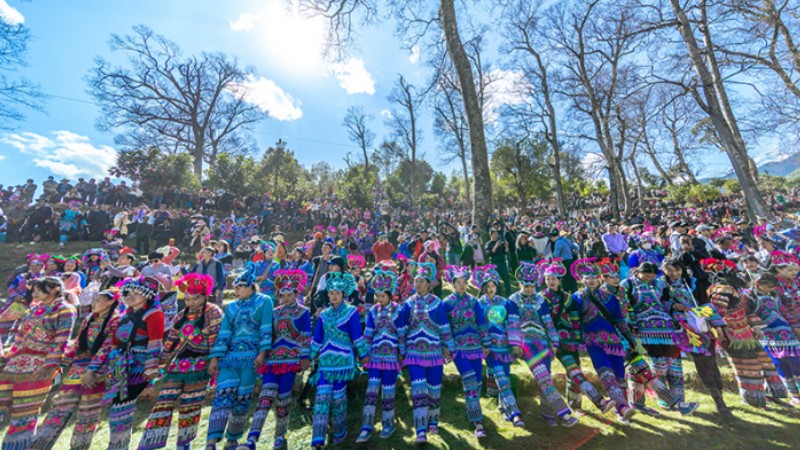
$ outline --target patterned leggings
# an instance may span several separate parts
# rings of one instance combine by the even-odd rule
[[[510,363],[503,362],[492,355],[487,360],[487,364],[492,367],[492,374],[497,384],[499,390],[498,399],[498,403],[501,411],[506,420],[512,420],[520,414],[514,394],[511,388],[510,377]]]
[[[263,383],[261,392],[257,402],[257,408],[253,416],[250,431],[248,434],[248,440],[256,444],[260,437],[269,412],[274,402],[276,410],[276,415],[275,438],[284,437],[288,430],[292,391],[296,376],[296,372],[291,372],[278,375],[268,372],[263,375]]]
[[[470,422],[481,422],[483,419],[482,410],[480,402],[480,396],[482,381],[482,367],[483,363],[482,359],[467,359],[459,356],[454,359],[454,363],[460,374],[464,391],[467,417]]]
[[[399,374],[397,370],[391,370],[369,369],[368,376],[368,383],[364,408],[362,424],[362,431],[371,431],[373,430],[378,398],[382,388],[382,422],[383,430],[386,430],[394,426],[396,382]]]
[[[85,388],[81,385],[80,381],[90,360],[76,360],[65,377],[61,388],[53,402],[53,406],[47,415],[43,423],[37,430],[32,449],[43,450],[51,449],[65,429],[72,416],[76,414],[76,420],[69,448],[73,450],[89,450],[102,410],[101,402],[105,392],[105,386],[101,379],[93,388]]]
[[[32,381],[21,381],[27,376],[17,374],[12,378],[2,374],[0,378],[0,411],[9,411],[11,416],[9,425],[2,443],[2,450],[28,450],[33,439],[41,407],[45,401],[52,385],[52,379],[47,379]]]
[[[407,366],[411,380],[411,388],[413,411],[414,425],[417,435],[423,433],[427,433],[429,427],[438,427],[442,384],[443,372],[443,366],[427,367],[416,365]]]
[[[201,411],[209,378],[205,372],[197,372],[187,374],[167,373],[160,393],[149,417],[139,445],[140,450],[158,449],[166,446],[172,421],[174,407],[177,403],[179,411],[178,434],[177,443],[178,447],[188,445],[195,439],[199,425]]]
[[[581,409],[582,393],[586,394],[595,406],[601,409],[601,404],[603,397],[592,384],[588,382],[581,370],[578,352],[574,351],[558,350],[556,356],[564,368],[567,375],[566,395],[569,406],[573,409]]]
[[[216,443],[224,436],[230,441],[236,441],[243,436],[249,407],[257,377],[255,370],[250,366],[238,368],[227,367],[220,369],[217,378],[216,396],[213,402],[208,424],[207,443]]]
[[[586,349],[591,359],[596,372],[597,372],[601,382],[610,398],[615,401],[617,412],[621,414],[623,410],[629,408],[624,389],[625,383],[625,364],[624,357],[606,353],[603,349],[597,346],[589,345]]]
[[[347,381],[336,381],[330,382],[325,379],[325,372],[320,371],[316,398],[314,406],[314,414],[312,428],[312,446],[325,444],[331,412],[333,416],[333,436],[336,441],[342,440],[346,437],[347,431],[346,425],[347,411],[347,397],[346,393]]]
[[[544,419],[548,421],[552,421],[556,418],[560,418],[572,412],[564,399],[554,387],[550,370],[551,364],[550,351],[544,343],[527,343],[522,347],[522,352],[526,362],[539,386],[541,398],[541,414]]]
[[[114,400],[109,410],[109,422],[110,434],[108,450],[128,450],[131,438],[134,417],[136,410],[136,402],[139,396],[147,387],[149,383],[145,382],[129,385],[127,396],[121,400],[118,395]]]
[[[773,362],[781,378],[788,389],[789,394],[794,398],[800,398],[800,357],[793,356],[777,357],[769,348],[765,348],[767,353]]]

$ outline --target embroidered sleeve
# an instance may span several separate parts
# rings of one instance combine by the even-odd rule
[[[325,311],[323,311],[319,318],[316,322],[316,324],[312,340],[310,346],[310,358],[313,362],[318,356],[324,341],[324,329]]]
[[[359,359],[364,358],[369,355],[369,349],[365,341],[362,336],[360,318],[354,306],[353,308],[353,312],[350,316],[348,322],[349,333],[356,351]]]
[[[91,370],[97,372],[107,363],[108,357],[114,347],[114,337],[116,334],[119,323],[119,316],[112,312],[108,312],[115,315],[109,319],[109,321],[106,326],[104,343],[101,345],[88,366],[86,370]]]
[[[208,348],[212,348],[217,339],[222,322],[222,313],[219,307],[213,304],[209,303],[210,306],[206,312],[206,324],[204,332],[207,337],[207,342]]]
[[[397,331],[397,335],[399,351],[399,355],[404,357],[406,353],[406,343],[407,327],[406,318],[400,306],[397,306],[397,310],[396,317],[394,323]]]
[[[555,328],[547,302],[543,297],[537,297],[537,312],[542,323],[545,329],[550,342],[553,347],[558,347],[559,343],[559,336]]]
[[[363,336],[368,352],[371,352],[372,344],[373,339],[375,331],[375,321],[374,317],[375,313],[375,308],[370,309],[367,315],[367,321]]]
[[[55,335],[49,351],[44,363],[45,366],[58,366],[60,363],[70,336],[77,317],[77,311],[73,306],[64,304],[52,319],[52,325],[55,329]]]
[[[260,339],[259,352],[268,352],[272,348],[273,330],[273,304],[272,299],[268,296],[264,296],[264,300],[262,304],[261,323],[259,330],[261,338]]]
[[[451,354],[456,352],[455,343],[449,321],[443,305],[440,301],[434,313],[435,320],[439,327],[440,337],[442,345],[448,349]]]
[[[507,334],[510,346],[521,347],[523,342],[520,326],[520,320],[519,311],[516,302],[508,300],[506,301],[507,315]]]
[[[236,310],[236,303],[231,303],[226,307],[219,329],[218,335],[209,355],[210,358],[221,358],[226,355],[233,333],[233,322],[235,318]]]
[[[302,314],[297,321],[296,324],[300,334],[298,345],[300,346],[300,356],[301,360],[310,358],[311,327],[311,323],[309,310],[304,309]]]
[[[492,342],[491,337],[488,331],[484,307],[478,299],[474,299],[474,311],[476,319],[476,323],[482,344],[484,348],[489,348]]]

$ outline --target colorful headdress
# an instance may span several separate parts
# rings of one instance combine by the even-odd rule
[[[49,258],[49,260],[51,260],[58,264],[63,264],[67,259],[65,256],[61,255],[51,255]]]
[[[614,275],[619,275],[619,267],[618,263],[609,258],[605,258],[598,262],[597,261],[597,266],[603,276]]]
[[[243,272],[235,279],[233,285],[236,286],[240,286],[251,287],[255,283],[257,278],[256,274],[258,267],[257,265],[251,262],[248,262],[245,267]]]
[[[721,260],[714,258],[707,258],[700,261],[700,262],[704,271],[716,275],[721,275],[727,272],[735,272],[737,268],[736,264],[732,261],[728,260]]]
[[[534,263],[526,261],[521,261],[520,264],[515,273],[515,277],[521,285],[536,285],[540,283],[541,273],[538,267]]]
[[[297,292],[301,292],[304,288],[307,282],[307,273],[301,270],[279,270],[275,272],[274,286],[276,290],[281,293]]]
[[[352,274],[339,272],[330,272],[327,274],[326,287],[328,291],[338,291],[343,293],[346,298],[355,291],[357,287],[355,279]]]
[[[641,233],[633,235],[633,238],[637,245],[640,245],[646,242],[652,244],[650,245],[655,245],[655,240],[652,235],[648,232],[643,232],[645,233]]]
[[[596,264],[597,258],[582,258],[584,259],[579,259],[573,262],[570,267],[570,271],[573,277],[577,280],[584,276],[600,276],[600,271]]]
[[[800,266],[800,261],[795,255],[779,250],[774,250],[770,255],[770,265],[777,266],[796,265]]]
[[[543,260],[538,263],[537,266],[541,272],[543,277],[551,276],[559,278],[563,277],[567,272],[560,258],[556,258],[549,260]]]
[[[109,230],[104,230],[104,234],[109,234],[113,236],[117,236],[119,234],[119,230],[111,229],[107,229]]]
[[[212,295],[214,283],[214,279],[210,275],[190,273],[177,280],[175,284],[182,293],[189,295],[201,295],[208,296]]]
[[[153,299],[158,293],[159,282],[155,278],[149,277],[142,276],[135,278],[128,278],[124,280],[120,290],[120,293],[123,297],[132,292],[141,294],[149,299]]]
[[[370,280],[369,285],[375,292],[393,292],[396,282],[396,275],[394,272],[382,270],[376,270]]]
[[[450,265],[446,267],[444,275],[447,282],[452,284],[455,280],[460,278],[466,280],[464,281],[469,281],[471,274],[471,269],[467,266],[460,266]]]
[[[100,261],[104,261],[108,258],[107,254],[104,249],[98,248],[94,248],[86,251],[83,255],[82,260],[84,264],[89,260],[92,255],[96,255],[99,257]]]
[[[363,269],[366,265],[366,261],[364,257],[360,255],[349,254],[347,257],[347,261],[348,265],[352,268]]]
[[[434,281],[436,277],[436,266],[432,263],[425,262],[416,263],[417,265],[414,278],[422,278],[426,279],[430,282]]]
[[[260,243],[260,247],[261,251],[265,253],[269,250],[275,252],[277,248],[277,246],[274,242],[268,241],[263,241],[261,242]]]
[[[487,281],[493,281],[498,286],[500,278],[495,265],[485,265],[476,267],[472,274],[471,280],[474,285],[480,289],[484,286]]]

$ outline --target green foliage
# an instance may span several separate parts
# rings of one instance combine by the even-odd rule
[[[391,204],[395,206],[400,206],[404,201],[409,200],[411,204],[416,204],[420,202],[423,195],[430,192],[434,171],[430,164],[424,160],[418,160],[413,164],[409,159],[404,159],[398,164],[396,169],[389,175],[386,181],[387,194]],[[410,199],[412,179],[414,184],[415,190],[414,194],[416,198]]]
[[[116,165],[109,170],[110,174],[119,177],[123,177],[139,183],[143,190],[148,191],[158,187],[162,189],[168,186],[176,186],[177,188],[198,189],[200,184],[193,172],[193,160],[190,154],[166,154],[154,146],[147,149],[137,149],[118,152]]]
[[[723,183],[722,187],[726,193],[741,193],[741,187],[738,179],[733,179],[728,179]]]
[[[237,155],[230,155],[226,153],[221,153],[218,157],[215,165],[207,171],[208,180],[205,180],[204,185],[212,189],[223,189],[241,198],[249,194],[252,188],[252,184],[255,178],[258,165],[254,158],[249,156]]]
[[[545,140],[540,137],[519,142],[508,140],[501,141],[492,153],[490,166],[495,183],[495,193],[499,201],[511,201],[523,203],[532,198],[549,198],[552,193],[552,171],[547,162],[549,149]]]
[[[352,166],[345,171],[335,185],[334,191],[345,204],[363,206],[372,206],[374,197],[373,193],[373,189],[378,179],[375,171],[372,167],[368,170],[361,164]]]
[[[313,188],[318,192],[323,194],[328,195],[333,193],[336,185],[341,179],[343,175],[343,171],[334,171],[330,165],[330,164],[324,161],[320,161],[312,165],[310,172],[312,179]]]
[[[769,175],[768,173],[759,175],[758,183],[759,187],[763,190],[769,190],[773,191],[778,190],[784,190],[789,189],[791,185],[790,181],[788,177]]]
[[[275,145],[267,149],[262,158],[255,173],[254,185],[256,193],[269,193],[273,199],[302,199],[311,189],[309,183],[310,175],[306,169],[300,165],[293,152],[287,146],[285,141],[279,140]]]
[[[686,183],[685,184],[673,185],[667,188],[670,199],[676,202],[684,204],[688,203],[695,204],[714,200],[719,197],[722,193],[719,187],[716,187],[709,184],[697,184],[693,185]]]

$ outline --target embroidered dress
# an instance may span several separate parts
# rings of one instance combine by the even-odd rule
[[[273,331],[273,303],[269,296],[256,292],[246,299],[238,299],[225,307],[223,318],[218,336],[209,355],[210,358],[219,358],[216,393],[209,419],[207,441],[222,439],[224,433],[228,440],[236,442],[244,433],[248,411],[257,376],[253,366],[254,360],[260,351],[268,352],[271,348]]]
[[[102,412],[101,402],[105,392],[105,385],[102,381],[104,367],[113,346],[113,342],[120,316],[117,310],[108,311],[104,316],[95,317],[91,315],[84,320],[76,336],[86,335],[86,351],[79,352],[77,339],[69,346],[63,357],[62,365],[71,368],[63,378],[61,387],[53,402],[53,406],[43,423],[37,430],[35,440],[32,448],[44,450],[52,448],[68,424],[72,416],[77,416],[69,447],[72,450],[89,450]],[[96,383],[93,387],[82,387],[81,380],[87,371],[94,371]],[[95,354],[91,354],[90,350],[94,348],[98,339],[103,339]],[[106,323],[107,314],[111,315]]]
[[[559,346],[556,356],[564,368],[567,374],[567,387],[566,394],[569,405],[574,409],[581,409],[582,392],[586,394],[597,407],[602,410],[604,400],[602,396],[592,384],[588,382],[581,369],[578,351],[583,345],[582,322],[580,312],[577,304],[573,302],[569,294],[563,290],[555,291],[545,287],[539,294],[540,298],[548,304],[555,328],[559,336]]]
[[[370,359],[366,366],[368,370],[368,383],[362,421],[362,431],[371,432],[373,428],[379,393],[382,400],[382,422],[383,430],[390,430],[394,425],[394,412],[396,385],[397,377],[402,368],[400,358],[406,354],[406,324],[401,305],[390,301],[385,307],[376,303],[367,314],[367,322],[364,334],[364,339]]]
[[[756,337],[748,319],[748,304],[736,289],[729,285],[717,284],[711,286],[709,290],[710,301],[717,309],[726,322],[728,340],[724,345],[725,354],[733,369],[741,397],[746,403],[756,407],[766,407],[765,380],[774,396],[786,397],[788,393],[774,366]],[[767,362],[765,366],[761,366],[763,361]]]
[[[356,357],[363,358],[367,356],[367,348],[362,336],[359,315],[356,307],[343,302],[336,307],[328,307],[320,314],[311,343],[311,360],[318,359],[317,389],[312,430],[312,446],[324,445],[330,416],[333,415],[333,435],[336,442],[343,440],[346,435],[347,398],[346,393],[346,383],[356,375]]]
[[[781,308],[780,299],[776,296],[764,293],[757,289],[745,291],[745,296],[749,298],[752,312],[762,323],[760,342],[774,363],[776,368],[788,391],[793,398],[800,398],[800,342],[793,332],[792,328],[780,312]]]
[[[301,360],[308,360],[310,356],[311,322],[309,309],[295,302],[289,305],[279,304],[273,312],[273,343],[262,371],[262,388],[248,435],[248,442],[257,443],[260,437],[270,409],[275,404],[276,423],[275,428],[275,439],[284,438],[288,430],[292,391],[297,372],[301,371]]]
[[[222,310],[216,305],[207,301],[203,311],[193,313],[185,309],[179,313],[173,326],[169,329],[161,355],[161,363],[166,366],[166,374],[158,397],[146,424],[139,446],[139,450],[162,448],[166,446],[172,421],[174,406],[178,405],[179,413],[177,447],[189,446],[196,436],[200,421],[200,414],[210,376],[207,371],[208,367],[208,355],[217,338],[222,320]],[[202,326],[198,321],[202,317]]]
[[[554,387],[550,369],[553,353],[551,348],[557,348],[559,344],[559,338],[553,323],[547,302],[536,294],[527,296],[520,290],[510,296],[509,300],[517,305],[520,323],[519,341],[511,342],[522,349],[523,357],[539,387],[541,398],[541,414],[546,421],[554,422],[556,418],[560,419],[571,412],[563,398]]]
[[[780,276],[776,276],[777,284],[775,290],[781,301],[781,313],[792,328],[796,335],[800,332],[800,279],[796,277],[789,280],[785,279]]]
[[[621,287],[626,291],[629,309],[628,322],[634,329],[636,335],[644,345],[666,345],[671,346],[675,344],[675,338],[673,329],[672,318],[663,306],[661,298],[667,286],[662,278],[658,278],[648,283],[634,277],[622,281]]]
[[[510,365],[515,358],[512,352],[512,342],[517,343],[521,342],[517,304],[499,296],[489,297],[485,294],[480,300],[485,315],[487,342],[487,347],[490,351],[486,364],[492,369],[492,375],[496,382],[499,392],[498,397],[500,409],[506,419],[510,421],[520,414],[510,383]]]
[[[76,309],[61,298],[57,298],[49,305],[34,306],[20,321],[14,334],[14,343],[6,355],[6,365],[0,373],[0,411],[10,412],[10,422],[2,444],[3,450],[27,450],[31,444],[37,424],[39,412],[51,388],[54,374],[60,363],[77,316]],[[40,369],[51,369],[37,377],[31,376]]]
[[[444,360],[443,349],[447,348],[451,355],[455,350],[455,344],[444,304],[439,298],[429,293],[425,295],[414,294],[407,299],[403,305],[403,314],[407,317],[408,331],[406,337],[407,349],[405,363],[410,375],[414,423],[417,434],[428,432],[429,427],[433,428],[438,426]]]
[[[145,310],[129,311],[121,318],[113,340],[115,348],[109,355],[109,367],[106,379],[106,387],[105,402],[111,402],[109,413],[110,438],[109,449],[127,449],[130,442],[137,398],[149,384],[146,374],[157,374],[164,333],[164,315],[158,306],[150,306]]]
[[[484,355],[483,348],[491,343],[486,332],[486,323],[484,310],[479,300],[467,293],[460,295],[452,292],[444,301],[446,311],[448,315],[455,344],[453,359],[461,377],[465,398],[467,418],[471,422],[481,422],[483,418],[480,402],[480,393],[482,389],[482,367]]]

